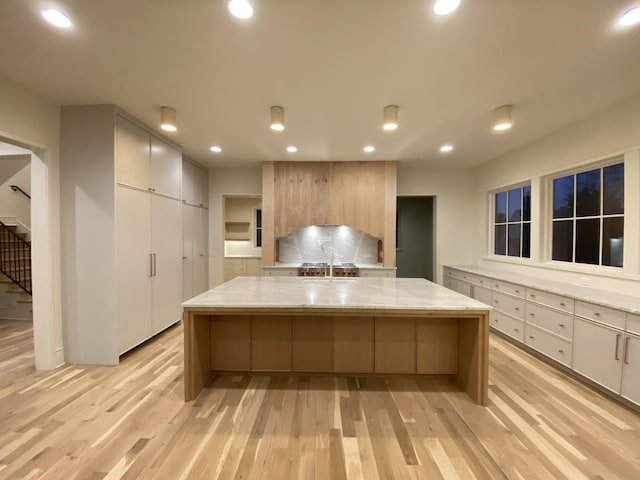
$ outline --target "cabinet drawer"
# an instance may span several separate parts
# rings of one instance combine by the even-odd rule
[[[575,314],[578,316],[589,319],[621,329],[625,329],[626,317],[626,313],[623,311],[578,300],[575,303]]]
[[[528,288],[526,290],[526,299],[535,302],[573,314],[574,308],[574,299],[534,289]]]
[[[486,277],[478,276],[474,275],[472,281],[471,279],[471,283],[473,283],[476,285],[490,289],[492,286],[492,279]]]
[[[493,280],[492,285],[493,290],[524,298],[525,291],[524,287],[519,285],[501,281],[497,280]]]
[[[443,286],[449,289],[457,291],[457,287],[458,283],[456,279],[452,278],[453,277],[445,276],[443,280]]]
[[[520,319],[524,319],[525,301],[521,298],[515,297],[498,292],[493,291],[492,296],[492,301],[491,305],[496,309],[504,313],[511,315]]]
[[[454,278],[456,274],[453,272],[457,272],[450,268],[445,267],[443,270],[443,276],[448,277],[446,276]]]
[[[496,329],[512,337],[521,342],[524,342],[524,322],[494,310],[491,313],[491,326]]]
[[[472,288],[472,297],[477,300],[488,305],[492,305],[492,294],[491,289],[475,285]]]
[[[560,312],[556,310],[550,309],[538,304],[526,302],[526,314],[525,318],[528,325],[534,325],[557,334],[570,340],[573,338],[573,316],[567,313]]]
[[[640,315],[628,313],[627,316],[627,321],[626,328],[627,332],[633,333],[640,336]]]
[[[534,326],[527,324],[526,329],[525,344],[566,366],[571,367],[572,361],[572,344],[566,340],[557,337],[549,333],[539,329]]]

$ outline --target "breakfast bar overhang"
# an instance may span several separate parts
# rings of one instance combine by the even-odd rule
[[[216,374],[271,373],[353,375],[448,375],[479,405],[486,405],[488,396],[488,364],[489,306],[423,279],[379,278],[239,277],[183,303],[185,401],[193,401]]]

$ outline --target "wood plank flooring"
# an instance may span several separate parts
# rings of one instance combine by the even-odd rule
[[[182,328],[179,324],[124,357],[119,367],[66,366],[50,372],[36,372],[33,367],[32,330],[27,322],[0,321],[0,479],[260,479],[545,479],[640,479],[640,416],[493,335],[490,342],[490,406],[480,408],[448,381],[409,378],[270,376],[220,376],[194,403],[183,403],[182,366]]]

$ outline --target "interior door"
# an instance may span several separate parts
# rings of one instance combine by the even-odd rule
[[[150,337],[152,333],[151,318],[151,247],[150,234],[151,202],[149,193],[118,185],[117,214],[117,273],[119,344],[119,352],[123,353]]]
[[[181,253],[182,237],[182,232],[177,226],[181,225],[181,205],[180,201],[156,195],[151,195],[151,245],[154,256],[154,264],[152,280],[152,325],[154,334],[162,330],[181,319],[182,315],[182,310],[181,306],[183,293],[180,279],[183,278]]]
[[[434,197],[420,196],[422,197],[397,197],[397,234],[396,253],[397,277],[406,278],[423,278],[433,281],[434,277]]]

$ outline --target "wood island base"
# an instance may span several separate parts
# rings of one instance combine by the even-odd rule
[[[314,309],[313,314],[306,309],[278,309],[248,308],[233,310],[202,307],[186,307],[184,311],[185,383],[185,401],[192,401],[219,373],[274,373],[356,375],[451,375],[459,387],[467,393],[475,403],[486,406],[488,397],[488,338],[489,332],[488,311],[455,310],[431,312],[407,310],[383,311],[379,310],[350,312],[346,309]]]

